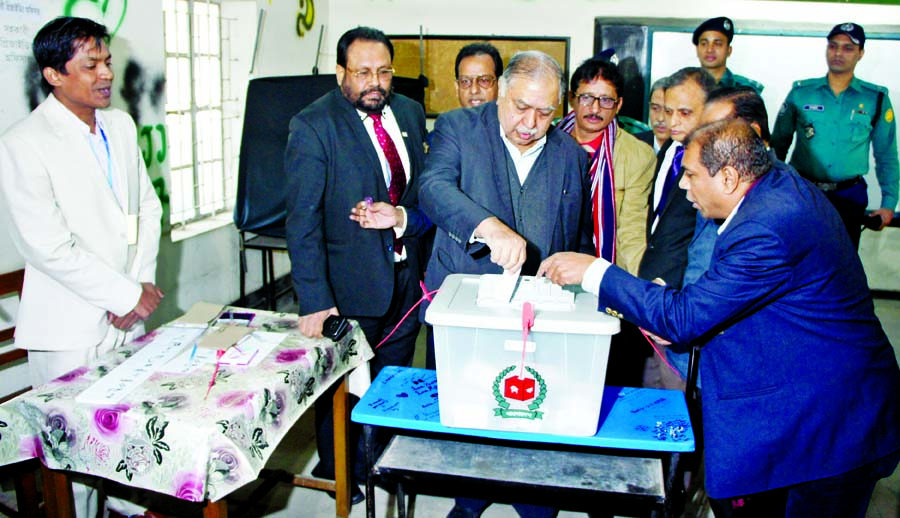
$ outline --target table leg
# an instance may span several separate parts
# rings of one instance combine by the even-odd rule
[[[203,518],[227,518],[227,504],[225,498],[215,501],[207,501],[203,511]]]
[[[335,483],[336,517],[347,518],[350,512],[350,472],[348,452],[349,422],[348,378],[345,374],[333,397]]]
[[[397,486],[397,496],[398,518],[407,518],[408,508],[408,504],[405,492],[403,488],[403,483],[398,481]]]
[[[49,518],[75,518],[73,493],[71,483],[66,475],[65,471],[59,470],[52,470],[42,465],[41,469],[43,482],[45,509],[46,516]]]
[[[31,459],[17,466],[19,472],[15,474],[15,478],[14,482],[17,507],[21,516],[40,516],[40,499],[37,487],[36,471],[40,463],[35,459]]]
[[[366,486],[365,490],[366,502],[366,513],[367,518],[375,518],[375,497],[373,472],[374,460],[374,434],[375,428],[371,425],[363,425],[363,435],[366,460]]]
[[[684,492],[679,477],[682,477],[679,470],[680,454],[676,452],[671,454],[669,461],[668,471],[665,477],[665,490],[664,513],[665,518],[673,518],[678,516],[682,513],[676,508],[678,502],[682,501]]]

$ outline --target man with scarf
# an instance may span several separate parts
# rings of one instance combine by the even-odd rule
[[[583,62],[574,72],[570,81],[570,104],[573,110],[560,122],[559,127],[574,138],[587,152],[591,160],[590,169],[594,242],[597,257],[602,257],[635,274],[646,246],[647,208],[656,160],[652,149],[619,127],[616,116],[623,102],[624,79],[615,64],[595,56]]]
[[[572,136],[587,152],[590,159],[591,199],[595,254],[619,266],[630,273],[636,274],[647,243],[647,214],[656,161],[653,149],[619,127],[616,116],[623,103],[624,79],[616,65],[601,57],[593,57],[582,63],[574,72],[570,81],[570,103],[573,110],[559,123],[559,128]],[[613,336],[607,372],[607,384],[640,387],[645,356],[650,352],[646,347],[635,347],[642,339],[635,328],[625,329],[623,333]]]

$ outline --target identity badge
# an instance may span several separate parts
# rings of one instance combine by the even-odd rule
[[[810,111],[823,112],[826,110],[825,109],[824,105],[805,104],[803,107],[804,112],[805,111]]]
[[[138,216],[135,214],[128,214],[126,217],[126,227],[128,245],[136,245],[138,240]]]

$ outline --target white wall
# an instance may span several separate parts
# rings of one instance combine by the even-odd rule
[[[334,35],[329,18],[331,1],[325,0],[305,0],[297,1],[275,0],[257,0],[257,17],[262,10],[263,21],[256,61],[252,76],[259,77],[294,75],[311,75],[315,66],[319,35],[325,24],[322,41],[322,50],[333,48],[342,31]],[[318,66],[320,73],[334,73],[333,49],[332,58],[322,55]],[[331,35],[334,43],[329,43]]]

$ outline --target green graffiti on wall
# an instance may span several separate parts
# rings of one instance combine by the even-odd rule
[[[161,165],[165,161],[167,154],[167,145],[166,130],[163,124],[149,125],[142,126],[139,132],[139,142],[146,168],[150,168],[151,164],[154,160]],[[151,134],[155,131],[160,134],[160,149],[156,152],[154,158],[154,141]]]
[[[116,22],[115,17],[115,10],[110,10],[110,0],[66,0],[63,10],[64,16],[78,16],[73,12],[76,6],[82,4],[93,4],[101,13],[102,19],[98,21],[105,24],[110,30],[110,37],[114,38],[124,20],[127,10],[128,0],[115,0],[116,5],[121,3],[121,11]],[[109,23],[108,16],[112,16],[114,23]]]
[[[299,37],[303,37],[307,31],[311,29],[315,20],[315,9],[313,0],[299,0],[299,9],[296,20],[296,31]]]

